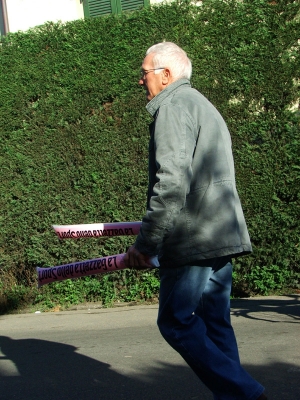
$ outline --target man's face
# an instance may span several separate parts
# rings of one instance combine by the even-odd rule
[[[152,100],[155,96],[161,92],[165,87],[163,75],[164,69],[154,71],[153,61],[154,53],[147,55],[144,60],[142,64],[141,71],[145,71],[145,72],[139,81],[139,84],[145,88],[146,92],[146,96],[148,101]],[[159,72],[156,75],[155,72]]]

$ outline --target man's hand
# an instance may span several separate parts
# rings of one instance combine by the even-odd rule
[[[144,255],[137,250],[136,250],[134,246],[131,246],[128,250],[124,257],[124,262],[127,268],[142,269],[152,268],[154,267],[150,264],[149,257],[149,256]]]

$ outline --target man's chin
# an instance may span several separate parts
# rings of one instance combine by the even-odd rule
[[[153,96],[152,97],[148,91],[146,93],[146,97],[148,101],[152,100]]]

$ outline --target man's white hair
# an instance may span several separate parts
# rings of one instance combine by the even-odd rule
[[[170,42],[162,42],[152,46],[147,50],[146,55],[154,53],[154,56],[152,60],[154,68],[159,68],[161,67],[170,69],[172,76],[175,80],[182,78],[190,79],[192,72],[192,64],[185,51],[178,46],[174,43]],[[158,73],[158,70],[153,72]]]

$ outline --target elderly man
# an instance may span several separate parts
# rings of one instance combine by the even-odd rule
[[[130,247],[124,259],[127,266],[139,269],[150,267],[149,259],[157,254],[160,265],[160,287],[158,325],[165,340],[178,352],[207,387],[213,392],[215,400],[265,400],[264,388],[241,367],[234,333],[230,320],[230,296],[232,276],[231,258],[251,253],[251,245],[243,213],[235,184],[235,177],[230,135],[224,120],[214,106],[200,93],[191,87],[190,80],[192,69],[191,63],[185,52],[174,43],[164,42],[150,47],[142,64],[140,84],[145,89],[148,102],[147,109],[154,119],[150,126],[149,163],[149,182],[147,212],[143,218],[140,232],[134,245]]]

